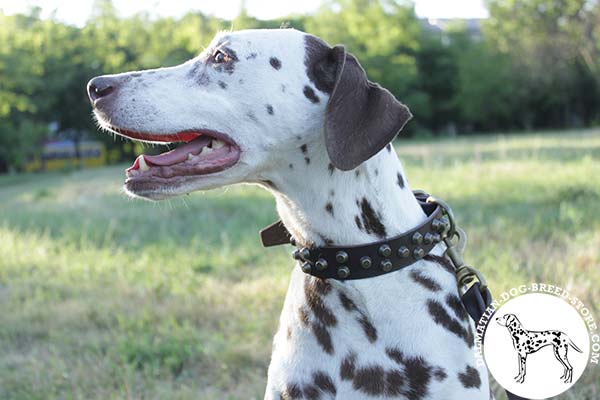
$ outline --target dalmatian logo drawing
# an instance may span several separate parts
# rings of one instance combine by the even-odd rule
[[[573,368],[568,359],[568,353],[569,347],[580,353],[584,353],[564,332],[557,330],[534,331],[525,329],[518,318],[515,314],[506,314],[496,318],[496,322],[500,325],[506,327],[511,337],[514,349],[517,351],[519,368],[518,374],[514,379],[519,383],[523,383],[526,375],[526,363],[528,355],[535,353],[544,347],[551,346],[555,357],[565,370],[560,378],[566,383],[572,383]]]

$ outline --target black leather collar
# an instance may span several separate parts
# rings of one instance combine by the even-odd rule
[[[319,278],[344,280],[363,279],[377,276],[404,268],[411,265],[425,256],[440,242],[446,237],[450,229],[450,221],[444,208],[435,203],[426,201],[430,197],[422,191],[415,191],[414,195],[428,218],[422,224],[400,235],[384,240],[361,245],[351,246],[305,247],[296,249],[293,253],[293,258],[301,262],[301,267],[304,272]],[[278,221],[261,231],[261,237],[264,247],[287,243],[297,245],[294,239],[281,222]]]

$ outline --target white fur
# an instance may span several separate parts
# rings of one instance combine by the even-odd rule
[[[402,189],[396,184],[398,172],[407,179],[395,152],[384,149],[357,168],[358,172],[329,171],[329,159],[325,147],[322,128],[328,95],[316,89],[306,75],[304,33],[291,29],[281,30],[252,30],[219,34],[201,55],[180,66],[141,72],[141,77],[131,78],[132,73],[118,75],[122,85],[111,108],[98,113],[100,123],[138,131],[167,134],[190,129],[210,129],[226,133],[237,142],[242,151],[239,163],[225,171],[188,180],[178,186],[166,187],[144,196],[156,199],[241,182],[257,183],[265,186],[276,198],[278,212],[286,226],[298,240],[323,245],[323,236],[344,245],[361,244],[379,239],[357,228],[354,217],[361,213],[355,201],[365,197],[379,214],[389,237],[415,227],[426,218],[407,185]],[[278,400],[287,384],[309,382],[314,371],[326,371],[336,384],[338,400],[374,398],[354,389],[351,382],[340,380],[340,361],[351,350],[358,354],[357,366],[375,364],[388,368],[399,368],[385,353],[386,347],[397,347],[409,357],[420,357],[446,371],[448,377],[441,382],[432,379],[426,399],[489,399],[487,372],[482,368],[480,372],[482,382],[480,389],[464,389],[456,375],[468,365],[475,366],[474,352],[461,339],[433,321],[426,308],[426,300],[434,298],[443,304],[446,293],[456,293],[456,281],[449,273],[434,265],[421,261],[410,268],[370,279],[343,282],[332,281],[333,293],[323,298],[326,306],[334,312],[339,323],[330,329],[335,350],[333,355],[324,352],[311,332],[300,324],[298,311],[306,302],[304,291],[305,276],[298,268],[294,268],[280,321],[280,329],[275,336],[265,399]],[[226,36],[238,59],[231,75],[200,64]],[[343,309],[337,295],[340,291],[346,294],[371,321],[378,331],[376,343],[369,343],[354,315]],[[415,268],[436,280],[444,290],[434,294],[410,279],[409,273]],[[321,100],[316,105],[303,95],[304,85],[310,86]],[[282,61],[278,71],[269,64],[270,56]],[[334,216],[324,209],[327,201],[333,205]],[[206,85],[198,84],[199,74],[209,81]],[[274,115],[268,115],[265,106],[273,105]],[[222,89],[217,81],[225,82],[227,89]],[[196,76],[189,75],[196,65]],[[299,149],[306,144],[306,155]]]

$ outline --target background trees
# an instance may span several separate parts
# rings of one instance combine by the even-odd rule
[[[85,92],[85,83],[95,75],[181,63],[196,55],[219,29],[276,28],[283,24],[313,33],[332,43],[342,43],[361,60],[371,79],[379,82],[410,106],[416,118],[408,127],[408,134],[428,132],[432,134],[591,126],[598,123],[600,96],[600,7],[598,0],[487,0],[491,18],[483,21],[439,22],[436,26],[416,17],[411,2],[386,0],[329,0],[313,15],[295,16],[275,21],[258,21],[242,10],[233,22],[191,12],[178,19],[169,18],[153,19],[144,14],[120,19],[110,0],[97,0],[88,22],[82,29],[39,17],[40,10],[34,8],[26,15],[6,16],[0,13],[0,171],[21,166],[27,157],[39,150],[40,140],[58,134],[77,140],[95,131]],[[104,135],[93,135],[104,140],[111,151],[111,160],[115,161],[134,151],[132,144]]]

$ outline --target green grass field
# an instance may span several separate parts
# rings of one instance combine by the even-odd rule
[[[288,248],[261,249],[257,231],[276,218],[274,202],[268,193],[251,186],[238,186],[159,203],[128,200],[120,189],[125,165],[79,172],[0,176],[0,400],[100,399],[262,399],[271,343],[292,265]],[[568,288],[600,316],[600,130],[520,136],[469,137],[428,141],[401,141],[396,143],[412,187],[426,189],[451,203],[459,221],[471,237],[466,259],[485,273],[496,294],[519,283],[548,282]],[[590,369],[563,399],[600,399],[600,368]]]

